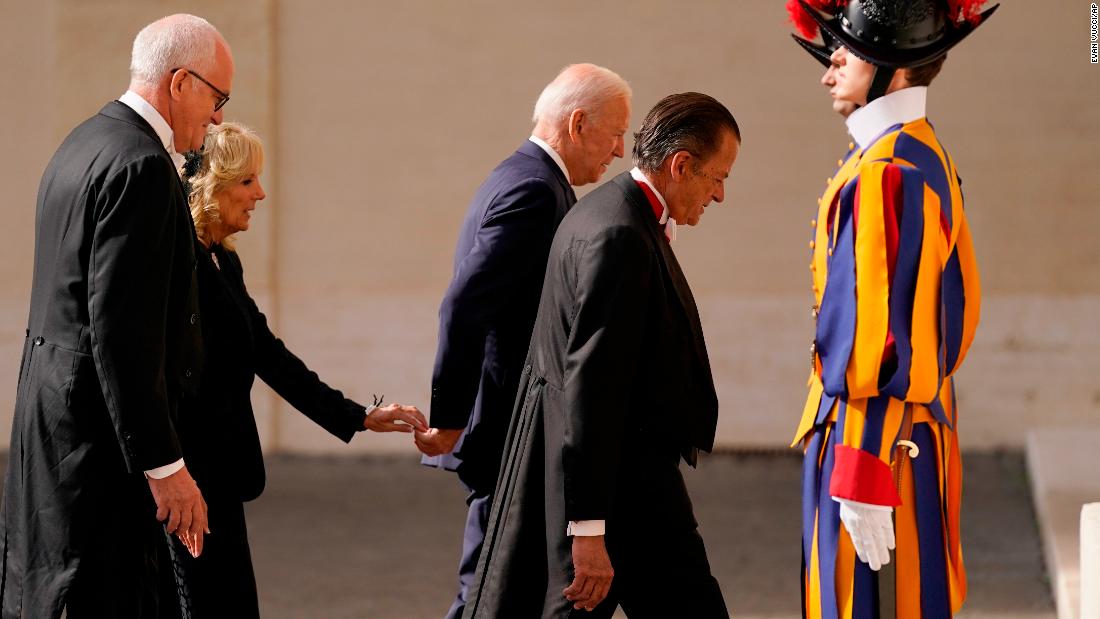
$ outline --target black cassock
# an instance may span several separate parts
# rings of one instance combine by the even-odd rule
[[[561,592],[573,579],[569,521],[606,520],[606,544],[616,574],[608,600],[587,617],[609,617],[617,603],[632,617],[682,616],[684,600],[691,600],[694,617],[728,616],[717,582],[712,577],[679,466],[681,458],[694,466],[698,449],[711,450],[717,416],[717,401],[697,309],[686,280],[644,193],[629,174],[621,174],[581,200],[563,220],[552,245],[539,308],[498,481],[483,553],[464,618],[510,618],[569,617],[571,605]]]
[[[174,426],[180,399],[198,384],[201,357],[192,223],[177,171],[154,130],[133,109],[113,101],[71,133],[52,158],[41,180],[36,213],[34,273],[27,336],[21,363],[2,513],[3,574],[0,583],[3,617],[54,618],[69,604],[69,616],[136,617],[157,614],[156,571],[165,548],[163,528],[155,521],[155,507],[143,472],[178,460],[182,454]]]

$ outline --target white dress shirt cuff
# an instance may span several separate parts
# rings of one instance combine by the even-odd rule
[[[600,536],[605,535],[605,520],[585,520],[583,521],[569,521],[567,528],[567,536]]]
[[[182,458],[173,463],[145,471],[145,475],[149,478],[154,479],[163,479],[175,473],[184,468],[185,464]]]

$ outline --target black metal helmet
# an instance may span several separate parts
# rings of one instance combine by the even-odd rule
[[[819,45],[811,41],[802,38],[792,33],[792,38],[816,60],[827,68],[831,65],[831,56],[840,44],[824,30],[820,32],[823,43]]]
[[[788,6],[793,22],[808,39],[814,38],[819,28],[824,44],[820,46],[796,36],[795,40],[820,61],[826,50],[835,50],[838,45],[878,68],[868,101],[884,94],[894,72],[898,68],[916,67],[936,60],[971,33],[995,11],[999,4],[980,12],[980,7],[986,0],[827,0],[789,0]]]

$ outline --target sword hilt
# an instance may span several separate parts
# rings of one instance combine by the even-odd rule
[[[910,458],[917,458],[920,452],[919,448],[913,441],[907,440],[902,439],[897,441],[898,448],[905,447],[908,449],[908,454]]]

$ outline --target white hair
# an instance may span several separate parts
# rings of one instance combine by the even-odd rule
[[[132,82],[154,85],[158,84],[171,70],[182,67],[201,72],[212,70],[215,60],[216,43],[222,37],[215,27],[203,18],[187,14],[177,14],[162,18],[148,25],[137,34],[133,44],[130,70]]]
[[[629,100],[633,93],[628,83],[616,73],[604,67],[588,63],[567,65],[550,84],[544,88],[535,105],[532,120],[536,123],[543,121],[557,124],[568,118],[574,110],[582,109],[594,116],[604,104],[619,97]]]

